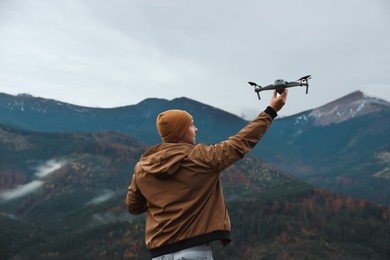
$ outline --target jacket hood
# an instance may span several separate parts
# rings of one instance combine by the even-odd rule
[[[194,146],[190,144],[184,143],[163,143],[152,147],[145,152],[141,157],[140,164],[144,171],[155,176],[159,178],[166,178],[175,173],[180,166],[183,159],[187,157],[192,150]]]

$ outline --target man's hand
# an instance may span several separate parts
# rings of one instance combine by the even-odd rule
[[[269,106],[273,108],[275,111],[276,112],[280,111],[285,104],[286,102],[288,91],[288,89],[284,89],[284,92],[278,96],[277,90],[274,90],[273,96],[270,102]]]

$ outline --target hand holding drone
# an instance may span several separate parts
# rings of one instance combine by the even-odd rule
[[[283,93],[286,87],[287,88],[299,86],[306,86],[306,94],[308,94],[309,83],[308,81],[311,77],[311,75],[307,75],[297,80],[292,82],[288,82],[281,79],[275,80],[275,83],[264,87],[262,87],[253,82],[247,82],[252,86],[254,86],[254,90],[257,94],[260,101],[260,96],[259,92],[265,90],[269,90],[276,89],[279,94]]]

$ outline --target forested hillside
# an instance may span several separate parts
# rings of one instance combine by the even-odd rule
[[[143,241],[144,216],[135,217],[128,214],[124,200],[134,165],[147,146],[127,135],[113,132],[103,133],[39,133],[15,129],[2,126],[0,130],[0,184],[1,195],[0,210],[0,258],[5,259],[150,259]],[[335,194],[300,181],[294,177],[278,170],[253,157],[247,157],[221,174],[228,208],[231,217],[233,242],[224,248],[218,243],[213,244],[215,259],[279,259],[385,259],[389,258],[390,211],[388,207],[378,206],[369,202]]]

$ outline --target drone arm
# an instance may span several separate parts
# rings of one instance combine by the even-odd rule
[[[259,100],[261,100],[261,98],[259,92],[263,90],[263,88],[261,86],[257,85],[256,85],[254,89],[254,90],[257,94]]]
[[[268,90],[275,89],[275,85],[273,84],[269,84],[271,85],[268,85],[262,88],[261,90]]]
[[[286,88],[300,86],[306,86],[306,94],[308,94],[308,92],[309,84],[307,79],[300,79],[300,80],[292,82],[287,82],[287,83],[285,87]]]
[[[300,82],[288,82],[285,87],[286,88],[294,87],[298,86],[302,86],[304,85]]]
[[[297,80],[299,81],[288,82],[286,83],[286,87],[304,86],[308,86],[309,85],[307,80]]]

